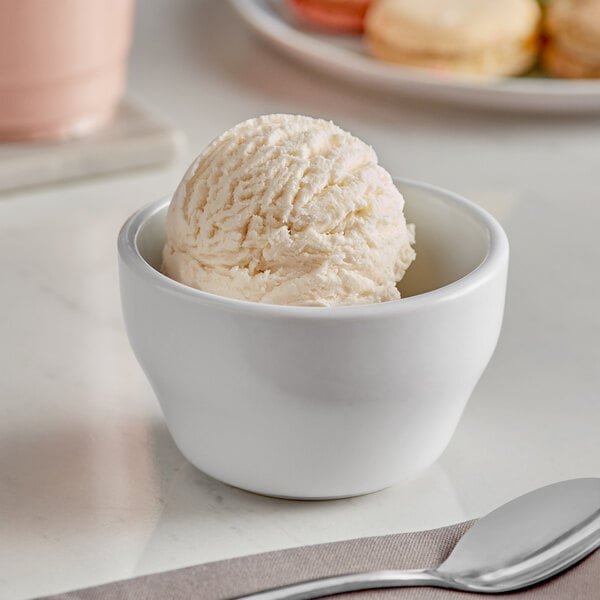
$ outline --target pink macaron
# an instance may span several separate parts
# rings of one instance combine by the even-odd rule
[[[303,21],[312,26],[323,29],[341,32],[362,32],[364,28],[364,19],[371,0],[289,0],[289,5],[293,10]]]

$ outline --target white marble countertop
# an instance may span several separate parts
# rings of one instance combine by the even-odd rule
[[[557,118],[474,112],[376,95],[327,80],[277,55],[249,34],[225,2],[214,0],[140,1],[130,71],[130,93],[169,117],[188,134],[189,149],[179,162],[168,167],[0,196],[0,365],[0,403],[0,597],[15,600],[248,553],[354,537],[435,527],[478,516],[519,493],[563,478],[600,475],[600,311],[600,248],[598,233],[600,222],[600,117]],[[213,481],[187,463],[173,444],[152,393],[129,348],[121,321],[116,263],[116,236],[121,223],[137,208],[172,191],[188,163],[212,137],[244,118],[267,112],[296,112],[330,118],[372,144],[392,174],[424,180],[456,191],[484,205],[500,219],[511,241],[512,255],[505,322],[497,352],[472,397],[454,439],[440,460],[417,480],[366,497],[326,502],[283,501],[252,495]]]

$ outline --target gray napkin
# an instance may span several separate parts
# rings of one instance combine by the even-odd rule
[[[78,591],[46,597],[44,600],[221,600],[299,581],[332,575],[370,570],[426,568],[437,565],[444,560],[461,537],[474,522],[472,521],[434,530],[358,539],[271,552],[215,562],[103,585]],[[565,573],[529,590],[502,595],[503,599],[513,598],[555,600],[591,599],[600,597],[600,550]],[[406,588],[390,590],[379,590],[337,595],[334,599],[373,600],[472,600],[483,595],[428,588]]]

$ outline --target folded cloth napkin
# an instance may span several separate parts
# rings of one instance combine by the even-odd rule
[[[47,597],[42,600],[222,600],[295,582],[344,573],[391,569],[410,569],[436,566],[446,558],[456,543],[475,521],[471,521],[439,529],[427,531],[357,539],[270,552],[210,563],[116,582],[72,592]],[[502,595],[502,599],[586,600],[600,597],[600,550],[563,574],[527,590]],[[375,600],[472,600],[483,595],[430,588],[403,588],[358,592],[336,595],[334,599]]]

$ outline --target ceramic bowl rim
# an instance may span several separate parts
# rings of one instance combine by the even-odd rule
[[[224,309],[245,314],[277,318],[325,319],[330,320],[349,318],[371,318],[409,312],[452,300],[470,293],[495,276],[507,262],[509,249],[508,239],[502,227],[492,215],[478,205],[455,193],[430,184],[410,179],[395,177],[394,183],[404,184],[430,192],[455,206],[472,217],[488,231],[488,250],[486,255],[476,267],[464,276],[444,286],[413,296],[380,303],[327,307],[278,305],[234,299],[199,290],[178,282],[166,276],[149,264],[140,253],[137,242],[140,230],[149,220],[169,204],[172,196],[168,196],[142,207],[127,219],[118,234],[118,254],[124,264],[140,277],[155,287],[180,299],[197,303],[202,306]]]

